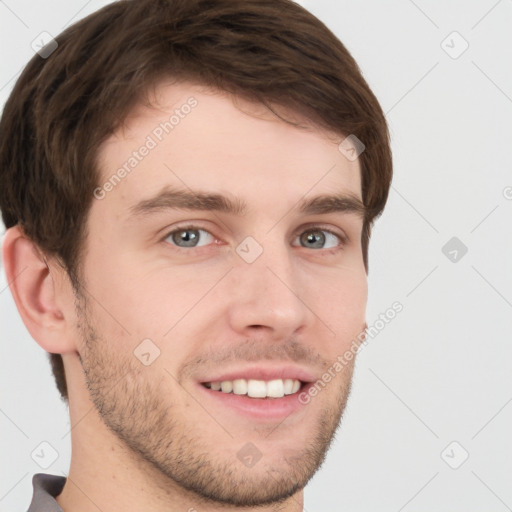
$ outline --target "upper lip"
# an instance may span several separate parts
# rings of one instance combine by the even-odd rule
[[[237,379],[256,380],[263,380],[268,381],[278,379],[295,379],[304,382],[312,382],[316,380],[312,373],[304,368],[292,365],[269,366],[255,365],[249,365],[242,368],[236,368],[203,376],[199,380],[200,383],[213,382],[232,381]]]

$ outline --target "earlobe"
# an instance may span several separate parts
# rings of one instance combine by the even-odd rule
[[[15,226],[8,229],[4,236],[2,253],[7,282],[18,310],[27,329],[36,342],[46,351],[52,353],[65,353],[77,350],[74,345],[72,309],[66,310],[61,306],[70,302],[62,295],[68,293],[63,286],[57,286],[56,279],[60,278],[56,264],[52,268],[42,252],[23,232],[19,226]]]

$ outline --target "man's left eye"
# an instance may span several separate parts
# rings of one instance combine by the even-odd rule
[[[315,249],[327,249],[334,248],[344,242],[341,236],[325,229],[314,228],[303,232],[299,237],[301,244],[304,244],[303,247],[307,247]],[[329,245],[325,247],[326,242]]]

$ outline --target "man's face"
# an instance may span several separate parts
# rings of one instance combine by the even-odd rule
[[[367,284],[361,248],[362,216],[331,201],[301,207],[318,196],[341,196],[362,200],[359,162],[349,161],[337,148],[343,136],[330,140],[317,129],[301,130],[278,119],[261,106],[239,101],[237,109],[229,96],[187,83],[157,87],[158,108],[138,107],[119,131],[100,148],[101,186],[115,174],[114,186],[101,187],[90,211],[83,277],[85,290],[78,320],[82,337],[79,350],[89,393],[102,420],[141,462],[157,469],[170,486],[177,484],[210,500],[241,505],[257,505],[281,499],[301,490],[321,464],[342,415],[350,387],[354,360],[336,372],[313,398],[307,391],[331,368],[364,328]],[[154,199],[165,191],[205,194],[201,204],[169,195]],[[215,196],[222,195],[245,211],[228,211]]]

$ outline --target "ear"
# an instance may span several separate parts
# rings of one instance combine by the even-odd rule
[[[75,319],[73,290],[66,272],[52,259],[47,260],[37,245],[28,238],[19,226],[14,226],[7,230],[4,237],[2,254],[7,281],[17,308],[27,329],[36,342],[47,352],[64,354],[77,351],[76,342],[76,335],[74,331]]]

